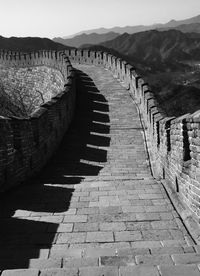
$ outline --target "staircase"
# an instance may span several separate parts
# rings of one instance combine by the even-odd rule
[[[60,147],[52,159],[37,178],[31,180],[29,184],[7,193],[1,200],[0,213],[0,266],[1,276],[59,276],[63,275],[74,276],[193,276],[200,275],[200,248],[191,237],[183,222],[174,208],[162,184],[152,177],[144,140],[144,134],[138,114],[133,102],[127,91],[104,69],[92,66],[80,65],[77,68],[79,75],[79,89],[76,114],[75,118]]]

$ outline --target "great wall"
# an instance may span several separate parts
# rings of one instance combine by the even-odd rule
[[[0,124],[1,128],[0,137],[0,188],[2,193],[21,184],[26,184],[27,179],[36,175],[45,165],[58,147],[74,116],[77,87],[77,71],[71,66],[80,67],[85,65],[92,68],[104,68],[120,81],[134,104],[143,130],[143,137],[146,148],[146,162],[150,161],[149,181],[156,181],[163,185],[165,193],[167,193],[173,206],[190,232],[188,246],[197,246],[200,242],[199,220],[200,216],[200,140],[200,111],[177,118],[168,118],[160,109],[152,91],[132,66],[121,59],[104,52],[92,52],[85,50],[67,50],[63,52],[44,51],[27,54],[7,52],[0,52],[0,64],[6,67],[25,67],[44,66],[52,68],[62,73],[65,89],[42,106],[27,118],[5,117],[0,117]],[[119,94],[122,102],[124,94]],[[141,179],[146,180],[146,173]],[[192,251],[187,254],[198,254]],[[189,275],[199,275],[199,272]],[[157,270],[154,275],[159,275]],[[128,125],[123,129],[128,129]]]

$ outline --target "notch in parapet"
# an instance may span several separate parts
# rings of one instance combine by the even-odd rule
[[[171,152],[171,121],[174,119],[172,118],[167,118],[165,122],[166,139],[166,143],[167,153]]]
[[[187,161],[191,160],[191,158],[190,151],[191,153],[190,147],[189,138],[187,126],[187,122],[186,119],[183,119],[183,161]]]

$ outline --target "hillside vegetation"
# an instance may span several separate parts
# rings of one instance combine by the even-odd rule
[[[196,33],[183,33],[177,30],[170,30],[162,32],[155,30],[130,35],[126,33],[113,40],[105,42],[95,46],[90,46],[89,49],[94,50],[101,50],[109,52],[124,59],[135,67],[141,75],[147,81],[162,107],[169,116],[179,116],[188,112],[192,113],[200,108],[200,34]]]

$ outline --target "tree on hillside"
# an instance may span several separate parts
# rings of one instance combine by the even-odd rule
[[[30,115],[37,107],[44,103],[44,98],[42,92],[36,89],[31,91],[19,84],[13,87],[11,86],[13,85],[7,85],[5,86],[0,80],[0,115],[5,116],[9,116],[26,117]]]

